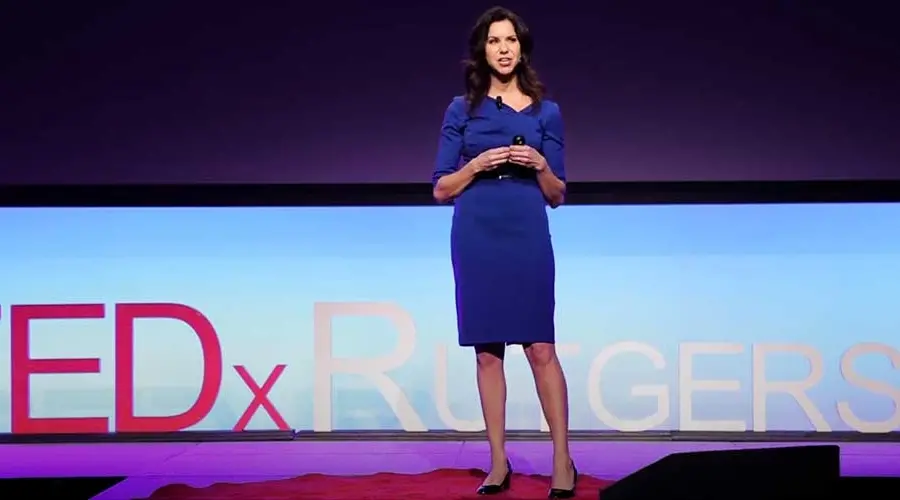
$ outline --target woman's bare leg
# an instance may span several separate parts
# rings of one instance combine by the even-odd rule
[[[572,489],[574,480],[574,472],[568,444],[568,408],[567,385],[554,345],[550,343],[534,343],[523,347],[533,373],[537,391],[544,415],[549,426],[553,447],[553,468],[551,484],[551,488],[566,489]]]
[[[507,390],[504,369],[505,344],[486,344],[476,347],[477,373],[477,382],[481,402],[481,406],[491,453],[491,471],[483,483],[487,485],[496,485],[502,482],[507,472],[507,456],[505,448],[506,398]]]

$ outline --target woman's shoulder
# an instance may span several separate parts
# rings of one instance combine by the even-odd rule
[[[462,112],[466,112],[468,107],[468,103],[464,95],[453,96],[448,106],[448,111],[452,111],[456,113]]]
[[[444,117],[445,123],[453,123],[461,127],[467,122],[469,117],[468,106],[468,102],[464,96],[454,96],[446,108]]]
[[[542,99],[540,102],[540,110],[541,114],[560,114],[560,108],[559,104],[555,101],[550,99]]]

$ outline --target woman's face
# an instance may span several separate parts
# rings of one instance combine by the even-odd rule
[[[490,26],[485,47],[485,56],[488,64],[498,75],[508,75],[513,72],[520,59],[520,43],[513,24],[508,20],[502,20],[494,23]]]

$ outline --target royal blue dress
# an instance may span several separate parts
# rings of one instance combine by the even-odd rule
[[[547,214],[547,203],[533,175],[506,176],[476,179],[455,199],[451,233],[451,253],[455,282],[459,345],[466,346],[495,343],[512,344],[551,343],[555,341],[554,315],[555,305],[555,265]],[[470,114],[464,97],[455,97],[448,107],[444,117],[432,182],[436,183],[442,176],[452,173],[486,150],[512,144],[515,136],[523,136],[526,143],[542,153],[554,174],[565,182],[563,126],[558,104],[547,100],[519,112],[488,97]]]

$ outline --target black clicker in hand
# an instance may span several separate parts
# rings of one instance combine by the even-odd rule
[[[524,136],[518,135],[513,138],[513,144],[510,148],[510,162],[530,168],[538,171],[542,171],[546,165],[546,161],[540,153],[530,146],[526,145]]]

